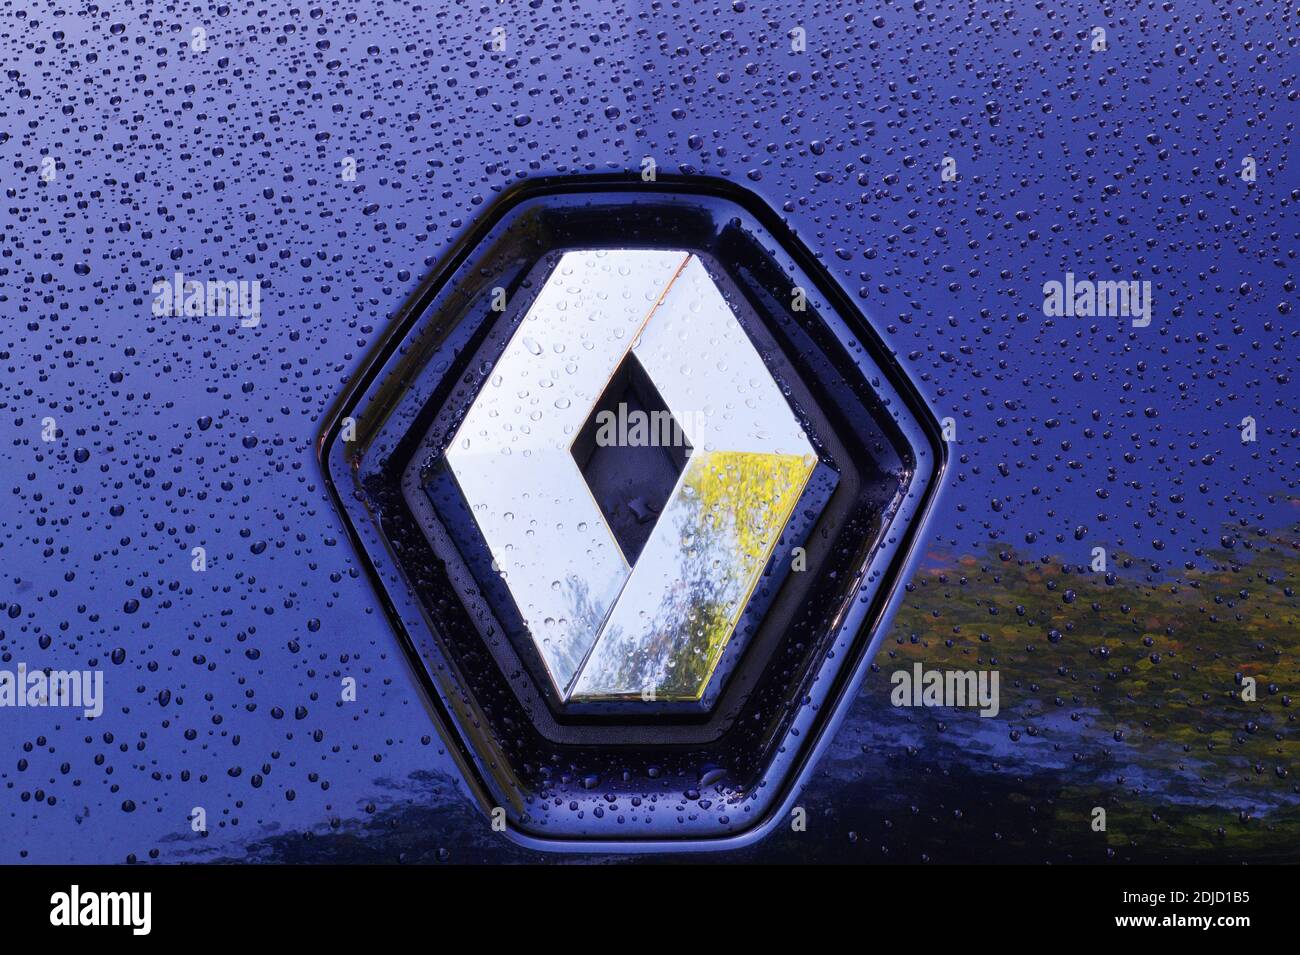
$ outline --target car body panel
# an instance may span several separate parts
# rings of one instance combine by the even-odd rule
[[[868,318],[937,419],[952,418],[957,433],[925,542],[911,554],[874,662],[843,689],[856,699],[810,746],[809,771],[760,832],[724,845],[715,859],[898,861],[1297,861],[1300,803],[1295,774],[1297,423],[1295,300],[1294,34],[1266,4],[1228,16],[1208,2],[1145,11],[823,4],[806,11],[742,0],[714,8],[590,3],[480,10],[437,0],[353,11],[271,1],[168,15],[109,0],[85,9],[52,4],[3,15],[0,144],[6,207],[0,234],[0,405],[7,511],[0,531],[2,663],[104,671],[105,713],[0,708],[0,815],[7,862],[238,861],[513,861],[551,857],[492,832],[464,776],[468,756],[438,738],[424,684],[409,664],[318,466],[319,437],[427,277],[465,254],[486,211],[512,187],[559,178],[663,176],[724,181],[775,213]],[[889,673],[913,666],[1001,669],[1000,715],[893,707]],[[1043,285],[1071,273],[1152,281],[1152,322],[1044,314]],[[260,281],[259,316],[154,314],[156,282]],[[1108,807],[1111,831],[1098,837],[1086,823],[1094,806]],[[1110,576],[1084,573],[1098,545],[1110,553]],[[1240,699],[1241,677],[1258,678],[1258,701]],[[803,808],[803,831],[779,822]],[[638,847],[607,843],[602,860]]]

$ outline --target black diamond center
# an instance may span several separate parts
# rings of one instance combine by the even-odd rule
[[[571,447],[571,452],[628,563],[635,564],[691,453],[691,446],[654,385],[636,358],[630,353],[620,365]]]

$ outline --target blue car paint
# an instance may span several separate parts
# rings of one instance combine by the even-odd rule
[[[411,858],[516,859],[525,854],[482,828],[325,492],[313,449],[327,412],[407,296],[503,189],[531,177],[638,171],[647,155],[665,172],[716,176],[745,186],[778,211],[872,319],[940,417],[955,417],[962,442],[931,526],[934,543],[968,549],[995,540],[1087,554],[1075,528],[1096,523],[1095,489],[1130,481],[1131,510],[1112,506],[1123,547],[1165,567],[1193,560],[1235,506],[1285,530],[1295,475],[1295,299],[1294,42],[1270,4],[1229,16],[1210,3],[1111,14],[1106,51],[1091,52],[1088,34],[1104,14],[1031,7],[950,11],[925,2],[864,9],[834,2],[808,14],[740,1],[720,10],[582,3],[514,10],[389,2],[357,14],[272,1],[187,18],[124,2],[5,11],[0,28],[6,83],[0,101],[5,214],[0,234],[0,404],[7,506],[0,538],[3,663],[106,670],[108,706],[100,720],[40,709],[0,710],[0,809],[7,862],[363,857],[369,819],[404,819]],[[1042,282],[1111,268],[1155,281],[1154,322],[1141,331],[1110,320],[1043,318]],[[174,275],[263,282],[259,327],[221,318],[159,319],[150,313],[152,283]],[[871,769],[870,792],[907,793],[907,770],[832,744],[831,767],[849,776]],[[1095,408],[1122,420],[1128,436],[1066,451]],[[894,733],[875,699],[863,700],[842,732],[869,740]],[[828,773],[814,774],[802,800],[833,816],[838,784]],[[1257,413],[1272,450],[1241,445],[1232,429],[1244,414]],[[1209,486],[1179,515],[1171,500],[1185,475]],[[1042,438],[1039,462],[990,477]],[[803,852],[785,839],[755,849],[761,859]],[[345,675],[358,678],[358,704],[336,702]],[[494,20],[507,27],[507,51],[491,51]],[[190,571],[192,547],[207,547],[209,570]],[[1257,183],[1238,177],[1244,155],[1259,162]],[[940,181],[943,156],[957,158],[958,181]],[[804,28],[808,50],[792,52],[788,30]],[[208,835],[192,832],[193,808],[206,810]],[[56,418],[59,439],[42,441],[43,418]],[[356,181],[340,178],[346,157],[357,160]]]

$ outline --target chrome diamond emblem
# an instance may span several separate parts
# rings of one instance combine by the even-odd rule
[[[528,182],[499,196],[415,290],[333,408],[318,445],[323,475],[360,566],[375,588],[432,718],[479,804],[520,843],[547,848],[647,849],[744,845],[787,821],[799,785],[845,712],[898,603],[942,479],[946,445],[923,396],[855,301],[762,200],[725,182],[694,176],[651,184],[615,176]]]
[[[445,451],[445,459],[560,699],[569,702],[613,700],[700,700],[819,458],[762,359],[698,257],[675,250],[584,250],[564,253],[514,334]],[[614,411],[603,441],[679,440],[679,472],[658,514],[643,503],[640,518],[653,524],[636,553],[626,553],[588,483],[574,446],[607,390],[630,361],[650,381],[668,415],[633,421],[632,435]]]

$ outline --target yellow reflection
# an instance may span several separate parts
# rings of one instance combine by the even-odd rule
[[[653,535],[638,561],[598,641],[575,682],[570,699],[585,700],[635,697],[670,701],[699,701],[815,466],[815,455],[784,455],[750,452],[696,452],[691,458],[676,491],[659,520],[674,532]]]

